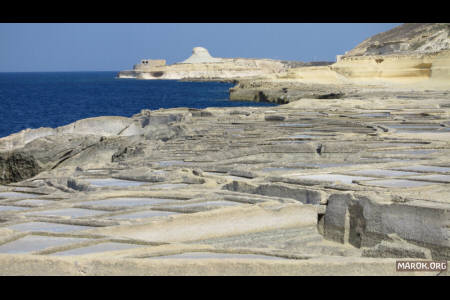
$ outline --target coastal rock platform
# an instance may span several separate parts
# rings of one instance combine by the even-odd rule
[[[304,98],[280,106],[192,109],[186,108],[145,110],[131,117],[103,117],[82,120],[59,128],[31,129],[0,139],[0,180],[0,274],[5,275],[413,275],[446,275],[448,272],[397,272],[395,262],[404,259],[446,261],[450,256],[450,97],[448,92],[439,90],[417,93],[404,90],[373,93],[371,97],[348,97],[337,99]]]

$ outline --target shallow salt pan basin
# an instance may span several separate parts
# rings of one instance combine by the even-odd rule
[[[30,198],[37,197],[40,195],[27,193],[15,192],[1,192],[0,194],[0,198]]]
[[[409,147],[422,146],[430,143],[402,143],[393,142],[389,143],[375,143],[369,146],[375,146],[373,147],[379,148],[384,147],[382,148],[400,147]]]
[[[107,243],[103,243],[85,247],[68,250],[54,253],[50,254],[52,255],[61,256],[80,255],[98,253],[109,251],[122,250],[127,249],[131,249],[146,246],[144,245],[140,245],[123,243],[111,242],[105,242]]]
[[[278,126],[283,127],[312,127],[312,124],[300,123],[286,123],[282,124],[278,125]]]
[[[184,252],[186,253],[163,256],[149,257],[151,259],[259,259],[278,260],[287,259],[285,258],[279,257],[266,255],[248,254],[224,253],[210,252]]]
[[[378,180],[364,181],[363,184],[366,185],[385,187],[393,187],[393,188],[397,187],[401,188],[414,187],[429,185],[434,184],[430,182],[416,181],[411,180],[395,179],[390,179],[388,180]]]
[[[64,209],[59,209],[43,211],[25,213],[28,215],[50,216],[59,216],[75,218],[82,217],[87,217],[107,213],[104,211],[92,210],[88,209],[72,208],[68,208]]]
[[[228,206],[243,205],[245,204],[231,201],[222,200],[219,200],[215,201],[207,201],[203,202],[191,203],[179,205],[175,206],[181,208],[192,207],[201,206],[205,207],[216,206]]]
[[[311,139],[317,137],[315,136],[309,135],[305,135],[299,134],[301,135],[297,135],[289,136],[289,138],[307,139]]]
[[[145,218],[158,217],[171,215],[175,214],[179,214],[177,212],[159,211],[154,211],[148,210],[150,211],[135,212],[133,213],[118,215],[107,218],[114,219],[138,219]]]
[[[354,115],[354,116],[361,117],[389,117],[390,115],[390,113],[388,112],[379,112],[377,113],[363,113]]]
[[[147,182],[132,181],[128,180],[116,179],[111,178],[109,179],[84,179],[92,185],[97,187],[114,186],[126,187],[131,186],[139,186],[145,184],[147,184]]]
[[[397,128],[420,128],[418,129],[425,128],[439,128],[443,127],[438,124],[394,124],[392,125],[387,125],[388,127]]]
[[[18,231],[27,232],[35,231],[36,232],[46,232],[59,233],[72,232],[86,230],[93,228],[89,226],[84,226],[64,224],[53,223],[43,222],[29,222],[25,223],[19,224],[9,226],[6,228]]]
[[[52,200],[34,199],[24,199],[26,200],[22,200],[14,202],[16,204],[20,204],[34,206],[41,206],[50,204],[54,204],[56,202]]]
[[[55,237],[33,236],[26,236],[26,237],[4,244],[0,246],[0,253],[7,253],[11,254],[18,253],[29,253],[43,250],[52,247],[61,246],[74,243],[90,240],[85,238],[77,238]]]
[[[188,184],[185,184],[182,183],[178,184],[159,184],[153,185],[149,188],[154,189],[173,189],[180,188],[188,186]]]
[[[261,169],[261,172],[290,172],[295,171],[302,170],[302,168],[296,168],[278,167],[269,167]]]
[[[113,206],[122,207],[132,207],[150,205],[166,203],[175,203],[180,200],[173,199],[155,198],[133,198],[124,197],[120,198],[114,198],[102,200],[85,202],[81,203],[84,205],[89,205],[103,207]]]
[[[349,173],[358,175],[375,176],[389,177],[391,176],[395,177],[396,176],[406,176],[419,175],[420,173],[390,170],[380,169],[369,169],[367,170],[362,170],[350,172]]]
[[[18,211],[26,209],[27,208],[22,207],[12,206],[0,206],[0,212],[11,211]]]
[[[450,183],[450,175],[430,174],[432,175],[423,175],[411,177],[412,178],[426,181],[430,181],[446,183]]]
[[[372,177],[354,176],[345,175],[337,174],[319,174],[315,175],[302,175],[304,176],[295,175],[289,176],[298,179],[303,179],[312,180],[332,182],[341,182],[345,184],[352,184],[354,180],[359,180],[357,181],[375,179],[377,179]]]
[[[401,170],[413,171],[422,172],[436,172],[445,173],[450,172],[450,167],[445,167],[431,166],[421,165],[418,165],[414,166],[409,166],[396,168],[396,169]]]
[[[171,161],[162,161],[158,162],[158,165],[161,166],[165,166],[180,165],[185,164],[187,163],[181,160],[173,160]]]
[[[223,176],[232,179],[237,180],[250,179],[250,178],[239,176],[229,175],[228,173],[212,172],[204,172],[202,173],[206,175]]]
[[[384,151],[380,151],[372,152],[377,154],[392,155],[424,155],[433,153],[438,152],[438,150],[432,149],[418,149],[414,150],[394,150]]]

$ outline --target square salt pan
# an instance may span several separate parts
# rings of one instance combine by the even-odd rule
[[[359,175],[376,176],[389,177],[402,176],[406,176],[419,175],[420,173],[413,172],[399,171],[392,170],[378,169],[369,169],[367,170],[361,170],[350,172],[348,173]]]
[[[396,169],[401,170],[413,171],[424,172],[430,172],[445,173],[450,172],[450,167],[429,166],[423,165],[417,165],[415,166],[409,166],[396,168]]]
[[[118,250],[131,249],[139,247],[143,247],[146,245],[140,245],[123,243],[111,242],[104,242],[106,243],[102,243],[90,246],[79,248],[53,253],[51,255],[63,256],[78,255],[90,254],[94,253],[98,253]]]
[[[0,212],[9,211],[17,211],[27,209],[23,207],[11,206],[0,206]]]
[[[411,177],[412,178],[421,180],[426,181],[438,182],[445,183],[450,183],[450,175],[432,174],[428,175],[424,175]]]
[[[6,228],[18,231],[27,232],[45,232],[60,233],[80,231],[87,230],[93,228],[89,226],[84,226],[64,224],[53,223],[43,222],[29,222],[27,223],[23,223],[9,226]]]
[[[164,256],[148,257],[151,259],[261,259],[278,260],[285,259],[285,258],[274,256],[254,254],[250,254],[228,253],[206,252],[188,252],[184,253]]]
[[[106,213],[108,213],[104,211],[92,210],[88,209],[72,208],[68,208],[64,209],[59,209],[43,211],[25,213],[28,215],[47,216],[59,216],[76,218],[81,217],[87,217]]]
[[[153,185],[149,188],[154,189],[173,189],[180,188],[188,186],[188,184],[181,183],[179,184],[159,184]]]
[[[298,176],[300,175],[295,175],[289,176],[298,179],[315,180],[319,181],[332,182],[341,182],[345,184],[352,184],[354,180],[358,180],[358,181],[375,179],[377,178],[358,176],[353,176],[337,174],[318,174],[314,175],[306,175]]]
[[[30,236],[25,237],[5,244],[0,245],[0,253],[7,253],[11,254],[22,253],[28,253],[40,251],[52,247],[60,246],[85,241],[89,239],[83,238],[68,238],[64,237]]]
[[[40,195],[27,193],[15,192],[1,192],[0,194],[0,198],[30,198],[37,197]]]
[[[366,185],[385,187],[390,187],[394,188],[398,187],[399,188],[416,187],[434,184],[430,182],[416,181],[410,180],[394,179],[390,179],[388,180],[378,180],[364,181],[363,184]]]
[[[124,187],[131,186],[138,186],[142,185],[147,184],[147,182],[143,182],[126,180],[109,178],[110,179],[84,179],[92,185],[97,187],[116,186]]]
[[[115,219],[136,219],[145,218],[158,217],[176,214],[178,214],[177,212],[159,211],[154,211],[148,210],[150,211],[145,211],[130,213],[128,214],[116,215],[108,218]]]
[[[52,200],[34,199],[24,199],[26,200],[22,200],[14,202],[14,204],[20,204],[34,206],[41,206],[50,204],[54,204],[55,202],[56,201]]]
[[[102,200],[83,202],[82,205],[89,205],[102,207],[106,207],[110,206],[115,207],[134,207],[139,206],[152,205],[164,203],[175,203],[179,200],[174,199],[154,198],[134,198],[122,197],[120,198],[113,198]]]

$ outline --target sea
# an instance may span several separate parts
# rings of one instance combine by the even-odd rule
[[[56,127],[69,124],[80,119],[101,116],[122,116],[129,117],[145,109],[156,110],[162,108],[186,107],[193,108],[247,106],[272,106],[276,104],[268,103],[240,101],[229,101],[228,96],[228,90],[234,84],[219,82],[187,82],[172,80],[149,80],[121,79],[117,78],[117,72],[41,72],[19,73],[0,73],[0,138],[27,128]]]

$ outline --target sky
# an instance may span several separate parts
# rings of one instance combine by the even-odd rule
[[[189,57],[193,47],[200,46],[207,48],[212,56],[219,57],[266,58],[303,61],[335,61],[336,55],[343,54],[364,40],[375,34],[391,29],[401,23],[226,23],[55,23],[0,23],[0,72],[40,72],[63,71],[115,71],[131,69],[133,65],[143,59],[166,59],[168,64],[179,62]]]

